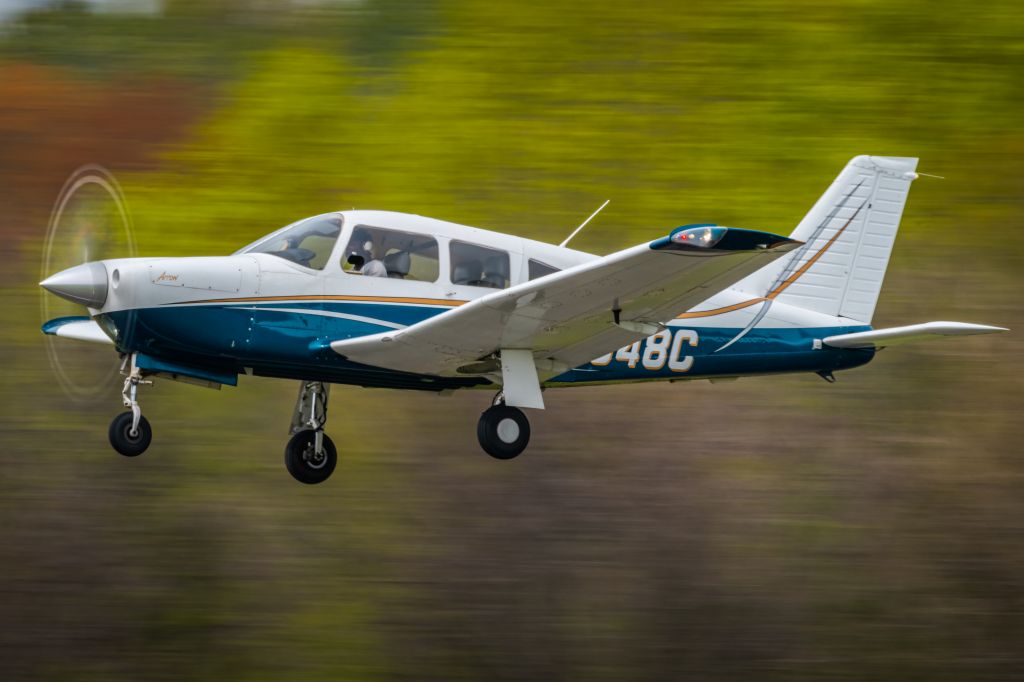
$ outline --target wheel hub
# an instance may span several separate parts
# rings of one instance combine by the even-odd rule
[[[496,430],[498,436],[504,443],[512,443],[516,441],[520,434],[520,428],[516,421],[510,418],[504,418],[498,424]]]
[[[317,469],[321,469],[327,462],[326,452],[322,450],[318,453],[315,449],[315,443],[310,442],[303,451],[303,460],[310,468]]]

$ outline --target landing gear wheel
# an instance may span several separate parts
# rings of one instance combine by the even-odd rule
[[[109,439],[112,446],[117,452],[126,457],[134,457],[143,453],[151,443],[152,437],[152,429],[145,416],[141,416],[136,432],[132,435],[132,427],[133,415],[131,411],[127,411],[114,418],[109,427]]]
[[[315,430],[304,430],[295,434],[289,441],[285,450],[285,462],[287,470],[298,481],[305,484],[318,484],[328,479],[337,465],[337,451],[332,441],[325,433],[322,437],[322,450],[317,454],[315,446]]]
[[[527,446],[530,436],[530,426],[527,418],[521,410],[501,404],[492,406],[482,413],[478,425],[477,433],[479,442],[484,451],[496,459],[505,460],[516,458]]]

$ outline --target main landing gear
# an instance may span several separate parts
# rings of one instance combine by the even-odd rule
[[[337,450],[333,442],[323,431],[326,422],[329,391],[329,384],[317,381],[303,381],[300,385],[290,429],[291,437],[285,448],[285,462],[288,472],[298,481],[305,484],[317,484],[326,481],[337,466]],[[506,405],[503,393],[499,392],[488,409],[480,415],[477,430],[478,439],[483,450],[496,459],[503,460],[513,459],[523,452],[528,445],[531,433],[529,421],[520,409]],[[142,414],[138,399],[139,386],[154,383],[146,379],[136,364],[135,355],[125,357],[122,372],[126,374],[122,395],[124,406],[130,409],[114,417],[109,428],[110,443],[116,451],[127,457],[139,456],[148,448],[152,439],[152,430],[148,421]]]
[[[529,421],[523,412],[517,408],[505,405],[503,394],[499,392],[495,398],[491,407],[482,413],[478,422],[477,433],[479,442],[484,451],[496,459],[503,460],[513,459],[523,452],[529,443],[530,435]]]
[[[152,384],[152,381],[143,379],[142,373],[135,363],[135,356],[131,355],[122,366],[122,372],[130,364],[122,394],[124,406],[131,409],[116,416],[110,425],[108,432],[110,443],[117,452],[128,457],[134,457],[143,453],[150,445],[152,438],[152,430],[148,421],[141,413],[141,409],[137,400],[138,387],[143,384]]]
[[[337,451],[332,441],[322,430],[326,422],[329,384],[322,382],[301,382],[290,431],[292,435],[285,449],[285,462],[287,470],[298,481],[305,484],[318,484],[328,479],[337,465]]]

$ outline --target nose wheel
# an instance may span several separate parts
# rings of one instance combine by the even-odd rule
[[[108,434],[111,445],[120,454],[127,457],[134,457],[143,453],[148,447],[152,439],[152,429],[147,419],[140,415],[137,425],[133,426],[134,412],[128,411],[115,417],[110,425]]]
[[[530,435],[530,427],[528,419],[521,410],[501,404],[495,404],[481,414],[478,424],[477,433],[480,445],[490,456],[502,460],[513,459],[523,452],[529,443]]]

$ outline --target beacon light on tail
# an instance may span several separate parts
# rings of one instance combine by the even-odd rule
[[[139,388],[155,380],[180,380],[207,386],[235,385],[239,373],[290,379],[299,385],[284,458],[290,474],[305,484],[327,480],[337,463],[337,450],[325,432],[330,383],[436,392],[480,388],[496,393],[477,421],[480,446],[496,459],[513,459],[527,447],[531,429],[522,408],[543,409],[543,389],[623,382],[721,378],[773,373],[815,373],[830,379],[834,372],[867,364],[881,346],[925,338],[1004,331],[1000,327],[953,322],[925,323],[875,331],[871,321],[916,165],[913,158],[858,156],[851,161],[788,237],[769,232],[704,224],[683,226],[651,241],[604,256],[420,216],[381,211],[339,211],[297,221],[227,256],[200,258],[103,258],[60,271],[40,283],[47,291],[85,307],[88,314],[48,320],[44,333],[107,344],[121,356],[126,411],[112,422],[108,435],[115,450],[132,457],[147,449],[153,433],[139,406]]]

